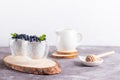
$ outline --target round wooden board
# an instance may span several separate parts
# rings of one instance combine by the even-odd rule
[[[76,58],[77,56],[77,54],[62,54],[54,53],[50,56],[54,58],[63,58],[63,59]]]
[[[3,60],[4,64],[8,67],[15,70],[28,73],[37,74],[57,74],[61,72],[61,69],[58,63],[49,59],[44,59],[46,58],[42,59],[37,59],[35,60],[34,58],[34,60],[27,57],[19,56],[12,56],[10,55],[3,58]]]

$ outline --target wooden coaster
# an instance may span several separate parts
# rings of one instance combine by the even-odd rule
[[[73,52],[67,52],[57,51],[57,54],[65,54],[63,55],[73,54],[77,55],[79,53],[77,51]]]
[[[77,57],[77,54],[67,54],[69,55],[65,54],[66,55],[62,54],[53,53],[51,56],[51,57],[56,58],[73,58]]]
[[[61,69],[58,63],[49,59],[44,59],[46,58],[42,59],[37,59],[35,60],[34,58],[34,60],[27,57],[19,56],[13,56],[9,55],[11,56],[7,56],[3,58],[3,61],[6,66],[12,69],[23,72],[35,74],[56,74],[61,72]]]

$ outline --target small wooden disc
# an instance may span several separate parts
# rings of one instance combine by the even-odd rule
[[[49,59],[43,58],[45,59],[31,59],[27,57],[19,56],[13,56],[9,55],[11,56],[7,56],[3,58],[3,61],[6,66],[12,69],[23,72],[35,74],[56,74],[61,72],[61,69],[58,63]]]
[[[63,55],[73,54],[77,55],[79,53],[77,51],[73,52],[67,52],[57,51],[58,54],[65,54]]]
[[[51,56],[51,57],[56,58],[73,58],[77,57],[77,54],[64,54],[66,55],[62,54],[53,53]]]

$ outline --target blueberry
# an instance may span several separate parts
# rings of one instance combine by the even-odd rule
[[[35,36],[30,36],[30,40],[31,42],[35,41]]]
[[[30,37],[27,35],[26,36],[28,42],[29,40]]]
[[[38,36],[34,35],[32,36],[35,38]]]
[[[24,40],[28,40],[28,39],[27,35],[24,35]]]
[[[27,34],[26,36],[27,40],[31,42],[35,41],[36,42],[40,41],[39,40],[39,38],[35,35],[31,36],[33,35],[28,36]]]
[[[20,39],[20,35],[17,35],[17,39]]]
[[[16,39],[18,39],[18,34],[16,34]]]
[[[34,39],[33,37],[33,41],[36,41],[35,37]]]
[[[31,37],[29,41],[32,42],[32,38]]]
[[[31,38],[33,36],[30,35],[29,37]]]
[[[25,34],[23,34],[24,41],[25,39],[26,41],[29,40],[29,36]]]
[[[29,36],[29,41],[32,42],[32,36]]]
[[[36,38],[34,36],[33,41],[36,41]]]
[[[40,41],[39,40],[38,36],[37,38],[36,36],[36,42]]]
[[[25,34],[21,34],[22,37],[25,41],[25,37],[26,35]]]
[[[23,34],[20,34],[18,37],[18,39],[24,39],[23,36]]]

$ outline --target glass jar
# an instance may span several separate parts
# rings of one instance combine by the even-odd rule
[[[48,47],[49,49],[47,42],[46,41],[43,41],[39,42],[29,42],[28,45],[28,56],[33,59],[35,59],[46,58],[48,55]]]
[[[11,37],[9,45],[10,46],[11,54],[14,56],[27,56],[27,51],[28,41],[26,41],[19,39],[12,39]]]
[[[36,41],[31,42],[19,39],[12,39],[11,37],[10,42],[10,46],[11,54],[14,56],[24,56],[28,57],[32,59],[36,59],[45,58],[48,56],[49,47],[45,39],[45,41],[38,42],[34,42]]]

